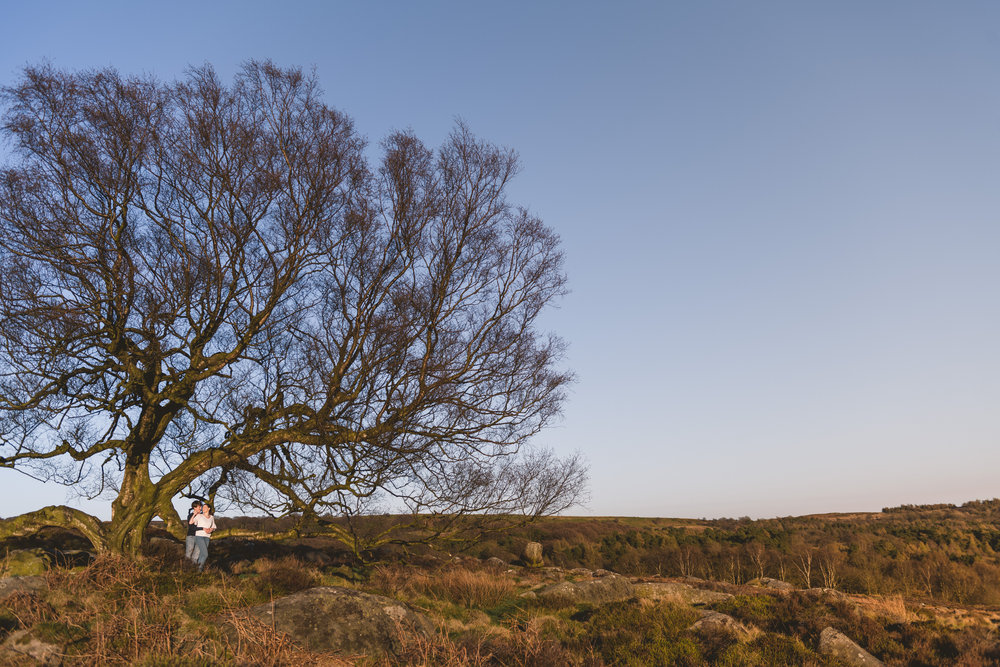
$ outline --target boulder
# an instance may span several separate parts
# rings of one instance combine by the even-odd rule
[[[503,569],[507,569],[508,565],[507,562],[497,557],[493,556],[485,560],[486,565],[490,567],[498,570]]]
[[[777,579],[766,577],[760,577],[747,582],[750,586],[765,588],[771,590],[783,592],[790,592],[798,589],[793,584]]]
[[[721,632],[733,636],[739,641],[747,641],[752,639],[760,633],[758,629],[744,624],[730,616],[714,611],[704,610],[700,619],[691,626],[691,630],[700,633],[706,633]]]
[[[549,603],[572,605],[587,603],[594,604],[600,604],[630,599],[636,596],[636,590],[629,580],[621,576],[613,575],[598,579],[573,582],[567,581],[552,584],[536,591],[538,598]]]
[[[528,542],[525,546],[523,553],[523,559],[526,565],[533,567],[540,567],[543,563],[543,548],[541,544],[537,542]]]
[[[673,582],[645,582],[636,585],[637,594],[641,597],[657,600],[667,601],[695,606],[699,606],[716,603],[734,597],[730,594],[709,590],[700,589],[685,583]]]
[[[26,664],[52,666],[62,665],[62,657],[65,651],[64,646],[37,637],[32,629],[13,631],[0,646],[0,660],[4,664]]]
[[[808,598],[814,600],[826,600],[830,601],[839,600],[848,600],[850,599],[848,595],[835,589],[827,588],[811,588],[803,590],[803,594]]]
[[[17,593],[35,593],[43,591],[47,588],[47,583],[44,577],[38,576],[11,576],[0,578],[0,602]]]
[[[317,587],[277,599],[272,602],[250,608],[246,613],[278,631],[286,633],[297,643],[310,650],[336,652],[349,655],[381,655],[398,653],[401,647],[400,632],[416,633],[430,638],[434,627],[427,618],[397,600],[339,587]]]
[[[821,654],[831,656],[839,659],[853,667],[881,667],[885,664],[873,656],[845,635],[831,627],[827,627],[821,632],[818,649]]]
[[[8,576],[31,576],[44,574],[51,565],[51,557],[47,552],[41,549],[23,549],[10,551],[4,560],[4,574]]]

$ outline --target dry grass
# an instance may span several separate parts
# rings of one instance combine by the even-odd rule
[[[254,588],[267,598],[278,597],[318,586],[322,583],[322,575],[319,570],[293,557],[288,556],[276,559],[257,559],[250,567],[250,571],[258,575],[254,579]]]
[[[238,615],[235,611],[265,599],[253,584],[262,580],[258,577],[247,585],[223,574],[197,574],[186,568],[153,559],[136,560],[114,555],[101,555],[88,567],[80,570],[51,569],[46,576],[50,588],[44,595],[18,594],[7,599],[0,608],[17,627],[42,629],[56,642],[66,646],[65,665],[201,665],[205,664],[302,665],[345,665],[349,663],[296,648],[287,637],[262,624]],[[300,568],[290,562],[277,562],[261,569],[267,573],[266,585],[294,586],[314,580],[315,572]]]
[[[461,645],[450,640],[444,631],[440,631],[430,638],[415,634],[401,633],[401,649],[399,657],[391,658],[385,656],[361,662],[365,667],[394,667],[398,665],[406,665],[410,667],[484,667],[491,664],[492,654],[484,648],[482,642]]]
[[[493,666],[514,667],[603,667],[604,663],[591,651],[576,655],[557,641],[544,638],[538,630],[533,628],[513,629],[509,632],[498,634],[470,634],[458,639],[450,638],[443,628],[431,637],[409,634],[401,634],[402,648],[398,656],[368,660],[361,663],[365,667],[481,667]]]
[[[424,596],[457,604],[467,607],[490,608],[495,607],[514,595],[516,589],[514,581],[505,573],[498,573],[487,569],[473,570],[460,567],[454,567],[431,572],[417,571],[395,565],[386,565],[375,568],[371,580],[372,584],[388,595],[411,597]]]
[[[370,580],[359,589],[417,603],[442,628],[431,637],[403,633],[400,656],[362,659],[311,652],[297,648],[287,636],[244,613],[246,608],[284,594],[321,584],[333,576],[293,558],[261,559],[234,567],[232,575],[218,570],[199,574],[175,561],[150,558],[135,560],[105,554],[83,569],[54,568],[45,575],[49,588],[39,593],[17,593],[0,604],[0,634],[26,628],[65,647],[64,665],[314,665],[373,667],[408,666],[479,667],[595,667],[611,664],[677,664],[811,664],[823,664],[812,648],[820,628],[833,623],[892,665],[911,655],[925,659],[923,664],[951,664],[973,667],[1000,663],[1000,646],[992,628],[976,626],[953,631],[940,623],[912,623],[928,614],[919,614],[899,596],[819,601],[806,596],[741,595],[714,606],[766,631],[751,643],[734,647],[728,642],[685,632],[693,619],[688,605],[614,603],[572,612],[517,598],[518,589],[558,575],[537,573],[511,574],[471,563],[453,563],[430,570],[404,565],[383,565],[369,570]]]
[[[866,599],[863,606],[869,612],[877,616],[887,618],[898,623],[910,622],[916,618],[915,614],[911,613],[907,610],[905,601],[901,595],[890,595],[892,596],[872,597]]]

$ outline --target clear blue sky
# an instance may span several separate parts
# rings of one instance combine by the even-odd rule
[[[957,502],[1000,495],[1000,6],[992,2],[708,2],[355,2],[24,2],[5,5],[0,80],[13,83],[23,65],[46,61],[70,69],[107,66],[174,79],[190,64],[212,63],[226,78],[249,57],[316,68],[328,102],[353,116],[360,131],[374,143],[391,130],[409,127],[434,146],[460,117],[480,136],[520,151],[524,166],[512,193],[563,236],[572,293],[546,323],[571,343],[569,364],[579,375],[561,424],[539,439],[562,453],[580,450],[592,465],[591,502],[579,512],[606,515],[765,517],[820,512],[871,510],[902,503]],[[3,470],[4,516],[66,500],[66,492]],[[107,503],[71,503],[107,517]]]

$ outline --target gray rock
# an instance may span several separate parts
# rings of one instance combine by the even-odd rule
[[[751,586],[759,587],[782,592],[790,592],[798,589],[793,584],[777,579],[766,577],[761,577],[746,583]]]
[[[493,568],[498,569],[506,569],[508,564],[503,560],[499,558],[494,556],[489,558],[485,561],[487,565]]]
[[[702,612],[702,617],[691,626],[691,630],[701,633],[708,632],[722,632],[736,637],[738,641],[748,641],[757,636],[760,632],[757,628],[743,624],[732,617],[718,612],[706,610]]]
[[[827,627],[821,632],[818,649],[821,654],[831,656],[839,659],[850,665],[857,667],[881,667],[885,664],[873,656],[845,635],[831,627]]]
[[[44,577],[40,576],[11,576],[0,578],[0,602],[17,593],[25,592],[30,593],[35,593],[43,591],[47,589],[47,583]]]
[[[433,632],[433,626],[427,618],[397,600],[339,587],[318,587],[276,599],[271,603],[256,606],[247,610],[248,614],[281,632],[287,633],[295,642],[311,650],[337,652],[349,655],[374,655],[396,654],[401,649],[400,632],[415,633],[429,638]]]
[[[636,589],[626,578],[615,575],[593,580],[572,582],[564,581],[547,586],[537,591],[538,598],[549,603],[571,605],[587,603],[600,604],[630,599],[636,596]]]
[[[593,571],[592,576],[596,578],[600,578],[608,576],[613,576],[617,574],[612,571],[605,569],[598,569]]]
[[[4,560],[3,567],[4,574],[8,576],[27,576],[44,574],[51,565],[51,556],[42,549],[20,549],[9,552]]]
[[[818,600],[822,599],[831,600],[848,600],[850,599],[848,595],[835,589],[827,588],[810,588],[803,591],[803,592],[809,599]]]
[[[685,583],[673,582],[646,582],[635,585],[639,596],[655,600],[667,601],[695,606],[700,606],[722,601],[734,597],[730,594],[708,590],[700,589]]]
[[[531,567],[540,567],[543,563],[543,548],[541,544],[537,542],[528,542],[525,546],[523,554],[523,559],[526,564]]]
[[[62,657],[65,651],[65,647],[41,639],[35,636],[32,629],[13,631],[0,646],[0,659],[5,664],[29,664],[49,666],[57,666],[62,664]]]
[[[581,576],[592,577],[593,573],[590,569],[584,568],[574,568],[569,570],[569,574],[576,576]]]

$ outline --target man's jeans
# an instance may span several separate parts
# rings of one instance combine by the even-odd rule
[[[196,537],[193,535],[187,535],[185,541],[185,556],[188,560],[195,561],[196,555]]]

